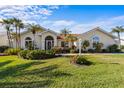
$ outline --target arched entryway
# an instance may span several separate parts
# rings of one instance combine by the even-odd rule
[[[47,36],[45,39],[45,48],[46,50],[50,50],[54,45],[54,40],[52,36]]]

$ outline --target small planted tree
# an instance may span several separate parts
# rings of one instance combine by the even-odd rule
[[[101,52],[103,45],[103,43],[102,43],[96,42],[98,43],[93,43],[93,49],[94,47],[96,52]]]
[[[82,48],[83,48],[85,52],[87,48],[87,47],[91,46],[90,45],[89,41],[87,40],[85,40],[82,44]]]
[[[76,36],[71,35],[73,34],[68,34],[70,35],[66,36],[65,41],[67,42],[71,42],[71,46],[72,50],[74,48],[73,45],[74,47],[74,42],[78,40]]]

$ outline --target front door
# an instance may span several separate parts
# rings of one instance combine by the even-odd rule
[[[46,40],[46,50],[50,50],[53,46],[53,40]]]

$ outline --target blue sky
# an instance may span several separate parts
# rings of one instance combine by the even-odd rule
[[[64,6],[41,6],[43,5],[37,6],[14,6],[10,5],[12,6],[0,6],[0,19],[7,18],[16,17],[21,19],[25,22],[23,23],[34,23],[39,24],[44,27],[47,28],[51,29],[57,32],[58,32],[65,27],[70,29],[73,33],[82,33],[99,26],[109,32],[112,30],[110,29],[116,26],[124,25],[124,6],[99,6],[92,5],[87,6],[83,5],[79,6],[80,5],[76,5],[70,6],[72,5]],[[3,31],[3,29],[0,30]]]

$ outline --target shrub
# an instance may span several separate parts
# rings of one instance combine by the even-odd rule
[[[70,53],[71,48],[63,48],[62,51],[62,53]]]
[[[122,50],[120,49],[116,49],[117,54],[118,53],[122,52]]]
[[[70,53],[75,53],[76,52],[73,48],[72,50],[71,48]]]
[[[108,53],[108,50],[106,49],[102,49],[102,53]]]
[[[93,49],[88,49],[89,54],[90,53],[94,53],[96,51]]]
[[[31,51],[27,54],[27,58],[33,60],[39,59],[43,59],[44,56],[45,58],[45,51],[37,50],[33,50]]]
[[[24,59],[28,59],[27,54],[31,51],[29,50],[23,50],[21,51],[20,51],[18,55],[20,55],[18,56]]]
[[[58,54],[62,53],[62,48],[60,47],[56,47],[58,46],[54,47],[51,49],[55,52],[54,53]]]
[[[45,50],[46,56],[46,58],[50,58],[55,57],[55,52],[52,50],[47,50],[46,52]]]
[[[11,48],[7,49],[4,53],[5,53],[9,55],[17,55],[21,50],[22,49],[18,49]]]
[[[10,47],[7,46],[0,46],[0,53],[2,53]]]
[[[26,56],[28,59],[35,60],[43,59],[55,57],[55,55],[54,51],[50,50],[44,51],[46,50],[33,50],[29,52],[28,52]]]
[[[91,65],[92,63],[90,61],[89,62],[85,56],[78,56],[76,59],[76,63],[82,65]]]
[[[95,52],[101,52],[102,51],[103,43],[96,42],[98,43],[93,43],[93,47],[95,48]]]
[[[114,53],[114,52],[118,52],[118,45],[114,44],[112,45],[111,45],[107,47],[108,51]]]

